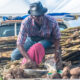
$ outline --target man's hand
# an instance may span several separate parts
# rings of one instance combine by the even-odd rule
[[[27,65],[33,68],[36,68],[37,67],[36,62],[35,62],[30,59],[26,59],[28,60]]]
[[[37,64],[35,62],[28,57],[26,58],[28,62],[29,63],[30,63],[34,65],[35,64]]]
[[[26,58],[28,62],[32,62],[32,60],[28,57]]]
[[[55,52],[54,58],[54,62],[56,62],[56,64],[59,60],[59,55],[60,53],[59,52]]]

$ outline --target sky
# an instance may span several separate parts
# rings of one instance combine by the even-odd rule
[[[0,14],[17,14],[22,13],[20,14],[26,13],[26,15],[29,9],[29,4],[30,4],[37,1],[41,1],[44,7],[48,8],[48,12],[46,13],[53,13],[58,12],[59,13],[63,12],[72,13],[80,13],[80,6],[79,8],[80,4],[80,1],[78,0],[0,0]],[[80,25],[80,19],[76,20],[78,21],[74,20],[75,21],[69,21],[70,24],[72,24],[72,26],[75,25]]]
[[[5,0],[0,0],[0,14],[3,13],[27,13],[29,8],[29,4],[34,2],[37,1],[41,1],[45,8],[46,6],[48,9],[48,13],[59,12],[66,12],[75,13],[79,13],[80,11],[80,6],[79,8],[80,2],[79,0],[7,0],[3,1]]]

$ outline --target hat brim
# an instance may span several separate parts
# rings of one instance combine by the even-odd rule
[[[47,8],[44,8],[39,11],[37,11],[33,10],[35,11],[30,11],[29,9],[28,14],[35,16],[39,16],[42,15],[47,12]]]

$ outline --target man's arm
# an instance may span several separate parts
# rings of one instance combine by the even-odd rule
[[[29,60],[30,60],[30,59],[27,54],[23,46],[24,45],[17,45],[17,46],[23,57],[24,57]]]
[[[59,53],[60,45],[60,41],[61,35],[58,23],[56,20],[53,20],[53,34],[52,38],[53,36],[53,41],[55,48],[55,61],[57,62],[58,61],[60,52]]]
[[[17,47],[22,55],[24,57],[28,59],[29,59],[29,58],[24,48],[24,43],[27,37],[27,27],[26,26],[28,19],[27,17],[26,19],[22,21],[20,30],[17,41]]]
[[[60,48],[60,40],[56,40],[54,43],[55,48],[55,52],[60,52],[58,51]]]
[[[56,40],[54,43],[55,49],[55,56],[54,54],[55,61],[56,63],[59,59],[60,49],[60,40]]]

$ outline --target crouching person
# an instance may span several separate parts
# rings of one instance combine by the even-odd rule
[[[28,63],[32,63],[36,62],[38,65],[42,60],[43,58],[45,54],[45,53],[44,49],[48,48],[52,45],[54,44],[55,48],[55,62],[58,62],[59,61],[59,57],[60,53],[59,55],[60,42],[59,44],[60,40],[60,32],[59,27],[57,22],[54,18],[50,16],[45,14],[47,12],[47,8],[43,7],[44,6],[40,3],[42,2],[37,2],[30,4],[30,10],[27,12],[31,15],[27,17],[22,21],[20,30],[17,41],[17,48],[12,52],[11,56],[11,60],[18,60],[23,57],[28,60]],[[36,47],[41,46],[43,46],[42,49],[39,49],[40,48],[42,47],[39,47],[38,50],[42,50],[42,52],[40,51],[38,51],[42,53],[37,55],[32,54],[28,54],[30,53],[30,49],[29,51],[30,47],[32,51],[33,49],[35,49],[33,45],[34,45],[36,46],[35,44],[39,45]],[[41,60],[39,63],[39,59],[38,61],[39,58]],[[32,50],[32,45],[33,47],[33,48]],[[37,58],[38,58],[38,59],[34,59]],[[40,44],[37,44],[38,43]],[[32,56],[33,55],[35,56]]]

